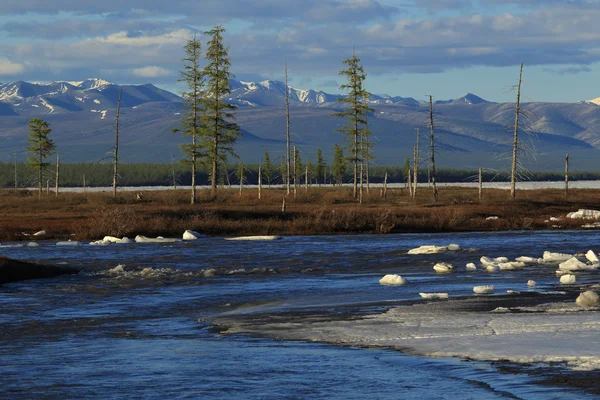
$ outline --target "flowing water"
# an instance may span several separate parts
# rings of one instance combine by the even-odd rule
[[[557,291],[557,280],[553,269],[541,266],[492,274],[481,271],[464,271],[466,262],[477,262],[481,256],[497,257],[540,256],[544,250],[571,253],[584,252],[598,245],[600,233],[591,231],[565,232],[530,232],[286,237],[275,241],[229,241],[214,236],[191,242],[97,246],[60,246],[44,240],[36,247],[12,243],[0,244],[0,253],[12,258],[81,267],[81,274],[0,285],[0,398],[114,398],[307,399],[330,398],[358,399],[425,398],[592,398],[580,389],[541,385],[534,376],[500,373],[489,363],[410,356],[394,350],[336,347],[318,343],[293,342],[241,335],[221,335],[210,326],[214,317],[258,312],[275,317],[284,313],[317,313],[337,318],[354,313],[380,312],[401,301],[419,299],[418,292],[447,292],[454,296],[472,296],[472,286],[494,284],[498,293],[510,289],[526,291],[529,278],[537,281],[536,292]],[[424,244],[445,245],[457,242],[465,251],[436,255],[407,256],[407,250]],[[410,285],[394,288],[377,283],[384,274],[399,273],[410,281]],[[458,270],[450,275],[434,275],[431,265],[441,260],[455,264]],[[595,282],[596,272],[578,275],[578,283]]]

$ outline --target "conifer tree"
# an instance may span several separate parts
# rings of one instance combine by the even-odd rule
[[[316,158],[315,177],[318,183],[321,184],[321,182],[325,183],[325,179],[327,170],[327,166],[325,162],[323,157],[322,150],[318,147],[316,154]]]
[[[335,144],[334,147],[334,155],[332,171],[333,176],[335,179],[337,184],[340,185],[342,184],[343,178],[346,172],[346,166],[347,160],[344,155],[343,148],[342,146]]]
[[[273,176],[273,166],[271,162],[269,154],[267,150],[266,149],[264,153],[263,164],[262,173],[267,181],[267,183],[270,187]]]
[[[188,40],[184,48],[187,56],[182,60],[184,63],[184,69],[181,73],[181,81],[187,85],[188,91],[183,93],[186,111],[183,116],[180,129],[175,129],[174,132],[181,132],[185,135],[191,137],[191,143],[180,145],[185,158],[183,162],[191,166],[191,204],[195,204],[196,198],[196,173],[197,165],[204,153],[199,138],[201,131],[202,89],[203,81],[202,72],[200,68],[199,61],[201,54],[201,43],[194,34],[192,39]]]
[[[45,168],[51,164],[43,160],[53,154],[55,147],[54,143],[49,137],[51,130],[48,123],[39,118],[34,118],[29,123],[29,136],[27,140],[31,145],[25,148],[32,153],[28,158],[28,165],[38,170],[38,189],[39,187],[38,197],[41,198],[43,187],[43,175]]]
[[[349,160],[351,161],[353,169],[353,195],[356,200],[358,193],[358,169],[359,165],[362,161],[364,146],[360,146],[363,144],[363,135],[367,134],[366,122],[367,113],[373,111],[363,99],[369,99],[370,95],[364,88],[364,82],[366,75],[363,68],[360,64],[360,59],[353,54],[353,56],[343,61],[347,68],[339,71],[339,75],[344,75],[347,79],[347,83],[341,85],[340,89],[348,92],[347,96],[338,98],[338,102],[345,104],[347,107],[344,111],[332,114],[338,117],[347,118],[347,124],[337,130],[347,135],[348,139]]]
[[[205,94],[202,100],[203,109],[201,118],[202,146],[206,151],[207,160],[211,168],[211,196],[215,198],[217,187],[217,178],[220,167],[226,162],[228,154],[236,157],[233,147],[236,141],[241,135],[239,127],[233,120],[236,107],[222,100],[231,93],[229,80],[235,76],[230,72],[230,61],[228,55],[229,48],[223,44],[223,34],[226,30],[221,26],[217,26],[204,33],[209,37],[205,57],[208,63],[203,71]]]

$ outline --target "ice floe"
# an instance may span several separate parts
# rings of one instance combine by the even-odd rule
[[[422,292],[418,294],[425,299],[448,299],[449,296],[448,293],[428,293]]]
[[[471,270],[469,271],[475,270],[477,269],[476,265],[473,263],[467,263],[466,266],[466,270]]]
[[[579,210],[575,212],[571,212],[567,214],[567,218],[574,219],[596,219],[600,218],[600,211],[596,210],[586,209],[579,209]]]
[[[590,250],[585,254],[585,256],[590,262],[595,263],[599,263],[600,261],[600,260],[597,256],[594,251]]]
[[[46,231],[44,230],[40,230],[42,231],[39,231],[33,234],[32,236],[41,236],[46,235]]]
[[[589,265],[581,261],[575,257],[573,257],[559,264],[559,270],[564,271],[575,271],[588,270],[592,270],[598,268],[594,265]]]
[[[135,242],[138,243],[168,243],[179,242],[182,240],[180,239],[170,238],[166,238],[159,236],[156,238],[150,238],[140,235],[139,235],[135,237]]]
[[[260,235],[258,236],[249,236],[235,237],[225,238],[226,240],[239,241],[262,241],[277,240],[282,238],[281,236],[273,235]]]
[[[433,269],[438,273],[450,273],[453,271],[453,267],[451,264],[442,262],[434,265]]]
[[[561,262],[566,261],[573,257],[573,255],[569,254],[559,253],[555,253],[547,251],[545,251],[542,258],[544,263],[545,262],[549,262],[547,263],[556,262]]]
[[[191,230],[187,230],[183,233],[182,237],[184,241],[195,240],[196,240],[199,238],[203,237],[203,235],[197,232]]]
[[[571,274],[565,274],[560,277],[560,283],[563,284],[574,284],[576,281],[576,276]]]
[[[487,285],[489,286],[476,286],[473,288],[473,292],[476,294],[486,294],[493,293],[495,289],[496,288],[492,285]]]
[[[399,275],[395,274],[386,274],[384,277],[379,280],[379,283],[383,285],[403,285],[407,283],[406,279]]]
[[[536,285],[537,284],[535,280],[528,280],[527,285],[529,287],[535,287]]]
[[[593,291],[590,291],[592,290],[581,293],[576,300],[577,304],[583,307],[597,307],[600,303],[600,299],[597,293]]]
[[[67,240],[69,241],[60,241],[55,244],[58,246],[78,246],[80,243],[77,241]]]

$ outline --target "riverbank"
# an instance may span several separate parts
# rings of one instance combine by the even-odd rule
[[[91,240],[101,238],[106,235],[132,237],[138,234],[148,236],[180,236],[186,228],[210,235],[240,235],[263,234],[298,235],[319,234],[430,232],[566,229],[579,229],[585,222],[565,218],[566,214],[581,208],[599,208],[600,189],[571,189],[567,198],[561,189],[519,190],[516,201],[509,199],[507,190],[486,188],[480,201],[477,189],[460,187],[440,187],[438,201],[434,203],[430,189],[421,188],[413,201],[405,188],[388,189],[386,198],[382,198],[380,187],[364,193],[362,205],[353,199],[351,188],[312,187],[298,187],[296,196],[288,194],[285,212],[281,212],[285,191],[280,188],[263,188],[260,200],[256,188],[236,189],[220,189],[217,199],[212,201],[208,189],[198,190],[197,204],[189,205],[190,193],[186,190],[119,192],[115,199],[109,192],[44,194],[39,200],[36,192],[24,190],[0,190],[0,240],[31,240],[34,232],[44,230],[47,234],[42,238]]]

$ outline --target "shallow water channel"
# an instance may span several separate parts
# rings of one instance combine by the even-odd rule
[[[491,363],[407,355],[395,350],[331,346],[323,343],[285,341],[245,335],[220,335],[210,324],[216,317],[257,313],[270,316],[314,313],[334,317],[381,312],[402,301],[421,301],[418,292],[447,292],[452,297],[473,296],[473,285],[494,285],[498,296],[508,290],[553,292],[561,290],[553,267],[533,266],[520,270],[491,273],[484,270],[466,271],[464,265],[483,256],[515,258],[521,256],[541,257],[544,250],[567,253],[600,251],[600,231],[554,232],[522,232],[285,237],[281,240],[256,242],[228,241],[219,237],[202,238],[193,242],[91,246],[57,246],[54,242],[42,241],[34,248],[18,243],[0,243],[0,255],[52,264],[66,264],[82,268],[78,275],[0,285],[0,398],[125,398],[298,399],[341,398],[348,399],[449,398],[594,398],[578,387],[541,385],[537,376],[500,373]],[[406,254],[409,249],[426,244],[445,245],[457,243],[466,251],[416,256]],[[403,286],[381,286],[378,281],[384,274],[399,273],[410,282]],[[456,265],[454,274],[435,275],[432,265],[441,260]],[[597,271],[578,275],[578,284],[598,282]],[[527,280],[537,280],[536,288],[527,288]]]

